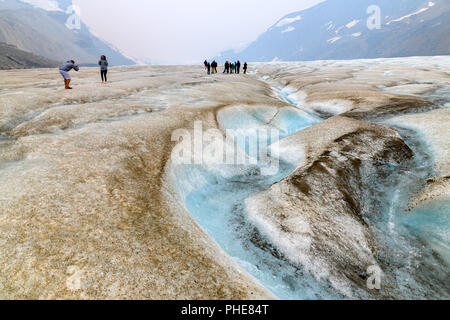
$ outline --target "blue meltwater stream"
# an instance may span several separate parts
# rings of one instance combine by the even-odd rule
[[[303,299],[338,298],[327,285],[319,283],[313,276],[303,273],[299,267],[291,264],[284,259],[277,249],[271,246],[251,223],[247,219],[244,204],[245,199],[252,195],[268,188],[273,184],[282,180],[295,170],[293,166],[287,163],[280,162],[278,173],[274,175],[264,176],[250,172],[249,174],[210,184],[205,188],[193,192],[186,197],[186,207],[199,223],[236,262],[277,297],[283,299]],[[312,126],[322,120],[318,117],[302,112],[297,112],[288,109],[280,111],[277,117],[278,123],[281,123],[281,139]],[[235,129],[247,126],[245,117],[238,117],[238,119],[228,119],[228,127]],[[257,112],[251,116],[263,125],[264,121],[259,118]],[[283,91],[278,93],[288,96]]]
[[[280,181],[297,169],[290,164],[281,162],[277,175],[263,176],[252,171],[227,179],[218,179],[200,166],[187,168],[191,173],[187,175],[192,179],[202,179],[201,187],[187,194],[185,198],[186,208],[197,221],[215,240],[230,257],[278,298],[290,300],[295,299],[344,299],[326,280],[319,281],[312,275],[303,271],[301,267],[291,263],[274,247],[265,238],[248,220],[244,204],[245,199],[268,188],[273,184]],[[441,253],[448,263],[449,244],[448,233],[450,223],[447,213],[449,203],[435,203],[407,214],[402,210],[409,197],[418,185],[417,182],[426,178],[431,173],[432,161],[426,154],[421,143],[417,142],[411,147],[419,155],[412,167],[401,170],[395,177],[391,184],[374,186],[378,198],[372,200],[382,214],[372,221],[377,238],[389,251],[383,258],[399,265],[396,274],[401,290],[414,289],[409,278],[414,276],[413,268],[418,264],[423,264],[423,258],[431,259],[429,263],[436,264],[429,268],[425,262],[425,270],[446,274],[448,265],[440,264],[439,259],[431,258],[434,252]],[[307,111],[295,112],[287,111],[278,115],[279,121],[283,126],[281,139],[314,125],[323,120]],[[285,90],[276,90],[279,98],[292,105],[296,105]],[[232,120],[234,126],[246,125],[245,119],[241,118],[236,121]],[[414,133],[406,132],[408,142],[415,139]],[[409,259],[405,265],[400,265],[405,258]],[[254,118],[264,124],[255,113]],[[424,250],[428,250],[426,255],[420,254]],[[421,286],[421,281],[417,281],[417,287]]]

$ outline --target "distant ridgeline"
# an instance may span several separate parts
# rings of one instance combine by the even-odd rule
[[[220,62],[224,60],[269,61],[297,61],[337,59],[352,59],[436,55],[450,55],[450,0],[350,0],[327,0],[306,10],[290,14],[282,18],[245,49],[239,52],[233,51],[224,52],[217,58]]]
[[[43,68],[54,67],[58,66],[58,62],[52,61],[46,58],[39,56],[33,54],[28,52],[23,51],[12,45],[0,42],[0,70],[14,69],[37,68]]]
[[[101,55],[106,55],[111,65],[134,65],[134,61],[126,57],[111,45],[93,35],[88,28],[79,18],[79,12],[72,6],[72,0],[50,0],[46,1],[30,0],[1,0],[0,5],[0,41],[15,46],[19,49],[51,60],[60,62],[72,59],[83,65],[92,65],[96,63]]]

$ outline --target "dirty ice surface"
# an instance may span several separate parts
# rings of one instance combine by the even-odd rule
[[[449,298],[449,157],[449,148],[450,58],[446,57],[253,64],[248,75],[205,75],[202,67],[131,67],[111,68],[109,85],[101,85],[97,70],[88,68],[73,74],[73,91],[64,91],[56,70],[0,71],[0,81],[0,298],[135,299],[330,299]],[[265,163],[231,165],[218,163],[178,164],[171,160],[178,142],[172,140],[173,131],[181,129],[191,133],[199,120],[204,130],[217,129],[226,137],[228,129],[251,129],[278,130],[279,138],[269,142],[269,162],[278,164],[278,170],[269,176],[261,173]],[[383,269],[382,290],[369,290],[366,284],[370,263]],[[235,136],[236,151],[248,155],[250,147]]]

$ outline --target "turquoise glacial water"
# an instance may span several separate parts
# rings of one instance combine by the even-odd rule
[[[205,188],[190,193],[186,198],[186,206],[188,210],[200,224],[237,263],[277,297],[283,299],[337,299],[341,297],[334,292],[330,284],[317,281],[312,275],[304,273],[299,267],[292,264],[283,258],[282,254],[268,242],[248,220],[243,203],[246,198],[269,187],[289,175],[296,168],[287,163],[280,162],[278,174],[267,176],[256,174],[252,171],[247,174],[210,184]],[[280,129],[280,140],[322,121],[319,117],[311,115],[302,110],[285,109],[279,112],[271,122],[272,126]],[[256,111],[247,114],[231,113],[221,115],[220,120],[223,127],[230,129],[247,129],[265,125],[265,111]],[[249,153],[246,139],[237,142],[241,149]]]
[[[405,215],[401,217],[399,222],[415,237],[428,247],[432,249],[447,266],[450,270],[450,198],[443,200],[436,200],[417,208]],[[449,281],[449,287],[450,285],[450,278]]]
[[[397,296],[409,298],[421,298],[425,297],[442,298],[450,297],[448,287],[449,272],[449,201],[435,202],[411,212],[405,212],[409,198],[423,186],[423,182],[431,175],[433,162],[425,145],[414,132],[399,128],[400,133],[417,155],[409,164],[384,168],[389,179],[380,184],[377,175],[374,181],[366,180],[366,208],[365,217],[383,250],[378,253],[377,259],[384,262],[389,268],[386,272],[392,275],[398,283]],[[198,222],[237,263],[277,297],[281,299],[344,299],[331,285],[327,280],[317,280],[314,276],[303,271],[301,267],[291,264],[247,219],[244,204],[246,198],[269,187],[289,175],[295,168],[287,163],[280,163],[280,169],[275,176],[262,176],[252,171],[242,175],[227,179],[205,179],[210,182],[205,186],[188,194],[185,201],[187,209]],[[288,112],[277,115],[279,127],[284,128],[281,139],[309,127],[322,120],[316,116],[305,111],[292,113]],[[240,118],[237,122],[231,118],[223,120],[231,126],[248,128],[250,119]],[[251,119],[252,125],[261,120],[256,113]],[[289,101],[287,92],[278,92],[292,105],[295,101]]]
[[[188,210],[225,251],[230,256],[243,268],[276,296],[281,299],[333,299],[340,298],[339,294],[334,293],[330,285],[326,283],[320,283],[313,276],[303,273],[300,268],[289,263],[275,248],[270,245],[252,224],[248,222],[243,204],[246,198],[268,187],[273,183],[279,181],[289,174],[294,168],[287,164],[281,164],[279,174],[269,178],[258,176],[237,177],[223,183],[211,185],[207,188],[191,193],[186,200],[186,206]]]

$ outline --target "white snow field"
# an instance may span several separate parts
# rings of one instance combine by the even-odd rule
[[[415,58],[251,64],[250,75],[207,75],[201,66],[116,67],[109,71],[110,84],[101,85],[97,68],[85,68],[72,73],[74,90],[64,90],[58,71],[49,69],[0,71],[0,298],[7,299],[408,299],[449,299],[450,230],[449,153],[450,57]],[[269,152],[264,160],[253,161],[250,142],[259,140],[254,131],[276,131],[280,135],[267,141]],[[235,164],[206,158],[206,150],[229,148],[245,161]],[[214,132],[216,140],[203,137],[201,147],[174,132],[195,136],[200,123],[202,132]],[[372,290],[366,285],[373,267],[382,269],[381,288]],[[182,145],[195,151],[189,164],[175,161]],[[265,166],[276,164],[275,171],[265,175]]]

